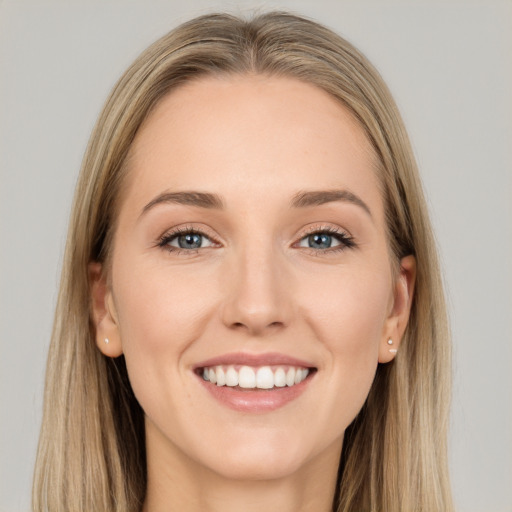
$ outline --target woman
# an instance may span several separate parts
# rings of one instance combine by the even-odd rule
[[[228,15],[208,15],[182,25],[147,49],[118,82],[93,132],[76,191],[48,366],[44,414],[34,486],[34,510],[254,510],[375,511],[452,510],[446,456],[450,354],[445,308],[434,243],[412,152],[397,109],[377,72],[353,46],[319,24],[284,13],[268,13],[247,22]]]

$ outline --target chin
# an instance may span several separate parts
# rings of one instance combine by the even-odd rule
[[[216,474],[224,479],[246,481],[279,480],[296,474],[306,462],[291,456],[279,457],[278,461],[275,457],[269,459],[261,456],[249,458],[248,456],[234,456],[233,455],[223,457],[222,461],[209,468]]]
[[[223,478],[238,480],[271,480],[284,478],[297,472],[309,462],[314,446],[308,446],[306,435],[292,435],[287,431],[269,432],[260,430],[259,434],[254,432],[225,437],[226,442],[216,442],[214,450],[202,451],[201,456],[198,461],[201,465],[205,466]]]

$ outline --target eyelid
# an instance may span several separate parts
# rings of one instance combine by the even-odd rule
[[[293,245],[295,247],[299,247],[298,244],[307,237],[313,234],[320,233],[325,233],[337,238],[340,243],[336,246],[325,249],[317,249],[305,247],[300,248],[311,251],[314,254],[327,254],[345,250],[351,248],[358,247],[353,237],[348,230],[345,229],[338,226],[335,226],[328,224],[309,225],[297,238]]]
[[[180,239],[184,236],[193,235],[200,237],[202,242],[207,242],[208,245],[197,248],[197,249],[202,248],[200,249],[213,246],[215,243],[207,235],[202,233],[198,233],[194,231],[190,231],[183,233],[175,233],[165,237],[167,247],[172,247],[178,249],[186,249],[179,246]],[[189,248],[185,250],[195,250]]]
[[[330,224],[324,224],[320,223],[320,224],[309,225],[299,234],[298,238],[301,239],[312,234],[324,232],[332,234],[337,234],[342,235],[348,238],[353,238],[350,232],[346,229],[339,226],[334,226]]]
[[[348,230],[339,226],[335,226],[328,224],[308,225],[296,238],[291,247],[304,249],[315,255],[333,253],[341,251],[358,246]],[[159,236],[155,243],[156,246],[176,254],[180,253],[195,254],[201,249],[207,249],[213,247],[220,247],[222,244],[219,240],[217,235],[213,234],[213,230],[203,225],[199,226],[192,224],[184,224],[167,229],[163,234]],[[212,246],[193,249],[185,249],[169,245],[169,240],[186,233],[193,233],[206,237],[212,244]],[[335,237],[339,242],[339,244],[325,249],[318,249],[299,246],[299,243],[307,237],[317,233],[325,233]]]
[[[187,234],[191,233],[200,235],[208,239],[214,247],[221,245],[218,239],[211,231],[211,230],[204,226],[199,227],[191,224],[186,224],[172,227],[168,229],[156,239],[155,245],[170,252],[177,253],[181,252],[189,254],[194,254],[201,249],[205,249],[210,247],[191,249],[185,249],[169,245],[168,242],[172,239],[177,237],[183,234]]]

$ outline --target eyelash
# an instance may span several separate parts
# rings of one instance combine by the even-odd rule
[[[343,230],[329,226],[311,228],[302,234],[301,238],[292,245],[295,247],[303,240],[308,237],[315,234],[326,234],[336,239],[341,245],[324,249],[317,249],[305,247],[303,249],[310,251],[315,255],[337,253],[344,250],[357,247],[353,237]],[[157,245],[168,252],[178,255],[184,253],[188,255],[196,254],[202,248],[192,249],[183,249],[175,247],[169,245],[170,242],[180,236],[188,234],[196,234],[206,238],[214,245],[219,243],[211,236],[199,229],[189,226],[178,227],[169,232],[167,232],[159,238]]]
[[[341,245],[322,250],[311,248],[303,248],[311,252],[315,255],[324,255],[336,253],[349,249],[357,247],[354,238],[345,231],[331,226],[323,226],[319,227],[315,226],[307,230],[295,244],[299,243],[306,238],[315,234],[326,234],[336,239]]]
[[[216,243],[215,239],[210,235],[199,229],[189,226],[185,226],[183,227],[178,227],[169,232],[165,233],[160,237],[157,245],[163,249],[171,253],[178,255],[184,253],[188,255],[195,254],[200,250],[198,249],[185,249],[174,247],[169,245],[169,243],[179,236],[190,234],[196,234],[206,238],[212,242],[212,245]]]

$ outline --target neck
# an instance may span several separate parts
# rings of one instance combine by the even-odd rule
[[[148,483],[143,512],[228,512],[275,512],[332,512],[335,492],[341,442],[306,463],[297,471],[279,478],[245,480],[225,477],[197,463],[173,447],[162,452],[160,443],[153,443],[149,436],[147,442],[147,455]]]

